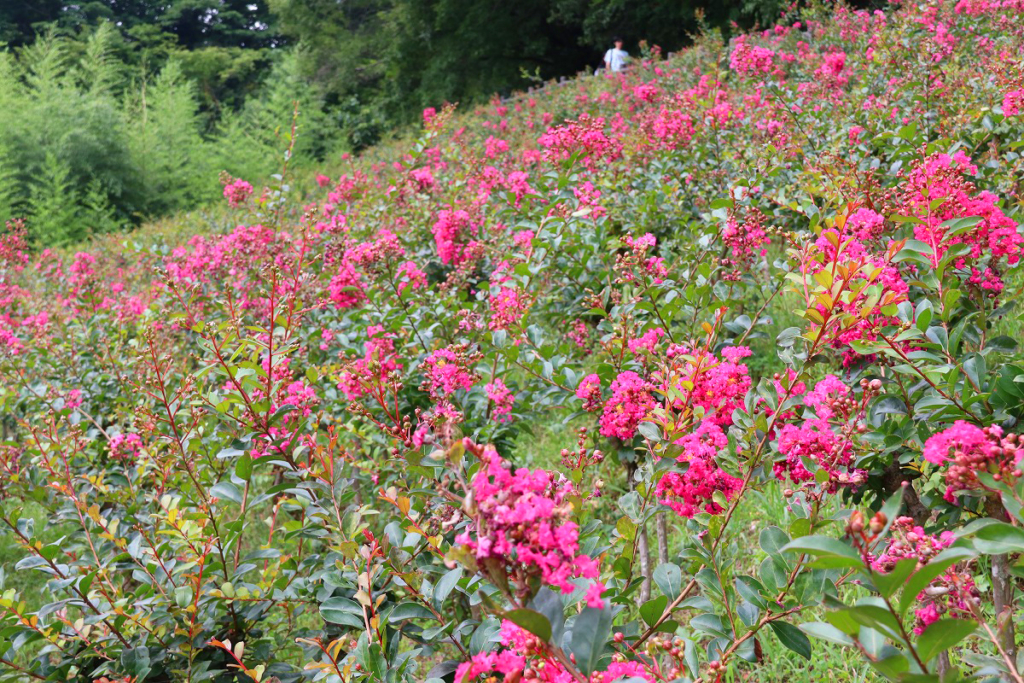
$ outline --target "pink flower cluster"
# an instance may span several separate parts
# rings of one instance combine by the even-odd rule
[[[528,255],[532,252],[532,241],[536,234],[531,230],[522,230],[516,232],[513,236],[513,242]]]
[[[137,457],[139,452],[142,448],[142,438],[136,433],[119,433],[110,437],[109,446],[110,457],[117,460],[134,461]]]
[[[892,260],[896,254],[894,243],[889,245],[883,255],[874,255],[865,244],[849,235],[847,229],[870,230],[877,224],[869,214],[857,212],[855,224],[848,222],[842,231],[830,228],[822,232],[813,244],[806,245],[800,266],[801,273],[809,281],[820,273],[831,279],[832,287],[839,286],[839,296],[819,296],[814,292],[807,300],[807,306],[818,314],[810,319],[822,341],[843,352],[843,365],[848,367],[863,358],[849,347],[852,341],[873,341],[884,327],[899,323],[897,319],[883,313],[883,309],[895,306],[908,298],[909,286]],[[871,298],[871,285],[880,290],[880,295]]]
[[[313,414],[313,408],[320,402],[314,387],[303,380],[287,380],[293,375],[290,366],[291,358],[275,358],[272,365],[270,356],[265,356],[261,363],[265,373],[270,375],[272,383],[277,387],[272,395],[271,414],[284,406],[293,406],[282,417],[270,426],[254,440],[254,445],[250,453],[253,458],[257,458],[274,455],[286,455],[298,446],[310,444],[310,437],[304,433],[305,420]],[[250,398],[258,401],[267,398],[265,390],[251,392]],[[232,392],[238,390],[234,382],[226,382],[225,391]]]
[[[233,208],[240,206],[250,197],[253,192],[253,188],[251,184],[241,179],[233,179],[224,186],[223,195],[227,200],[229,205]]]
[[[343,260],[365,269],[372,269],[379,264],[393,262],[404,255],[405,251],[398,237],[390,230],[383,228],[378,231],[374,239],[363,242],[350,243],[343,256]]]
[[[948,465],[945,476],[947,486],[945,497],[947,501],[954,502],[956,492],[985,489],[976,475],[981,472],[990,474],[995,478],[1010,484],[1021,475],[1018,467],[1024,452],[1019,446],[1017,434],[1004,435],[1002,429],[996,425],[981,428],[959,419],[952,426],[931,436],[924,445],[923,454],[925,460],[935,465]]]
[[[589,374],[580,381],[576,389],[575,396],[583,402],[583,409],[589,412],[595,411],[601,407],[602,401],[602,388],[600,378],[595,374]]]
[[[665,329],[659,328],[653,328],[644,333],[641,337],[629,340],[627,344],[629,351],[635,355],[639,355],[643,353],[653,353],[661,339],[666,337]]]
[[[403,366],[398,360],[392,336],[384,333],[384,328],[378,325],[372,325],[367,330],[367,338],[364,356],[350,363],[339,377],[338,387],[348,400],[354,400],[364,396],[370,386],[382,385],[390,373],[400,370]]]
[[[435,186],[435,179],[429,167],[416,168],[410,172],[410,178],[420,192],[428,192]]]
[[[651,123],[651,141],[660,149],[676,149],[685,147],[693,138],[696,131],[696,127],[692,116],[684,110],[674,106],[663,106]]]
[[[538,139],[538,144],[547,150],[547,157],[553,161],[562,161],[577,155],[586,163],[592,165],[597,161],[617,158],[621,153],[621,143],[614,141],[605,134],[605,119],[598,117],[593,117],[583,113],[575,122],[570,122],[563,126],[553,127]]]
[[[730,66],[732,70],[741,75],[760,74],[771,74],[775,69],[774,59],[776,54],[768,48],[749,44],[747,36],[743,35],[736,38],[734,42],[734,47],[730,56]]]
[[[707,419],[722,427],[732,425],[732,413],[743,405],[744,397],[752,384],[747,366],[741,360],[752,355],[752,351],[747,347],[725,347],[720,351],[721,357],[702,350],[692,350],[682,345],[671,345],[666,353],[671,362],[669,374],[664,377],[656,375],[664,391],[670,395],[670,406],[678,410],[688,406],[702,408]]]
[[[411,261],[407,261],[398,267],[396,275],[396,280],[398,280],[397,289],[400,296],[408,287],[413,290],[425,288],[427,284],[427,277],[425,272],[419,268],[415,262]]]
[[[494,404],[491,413],[492,419],[498,422],[506,422],[511,420],[511,414],[515,400],[515,395],[505,384],[502,379],[495,379],[494,381],[485,385],[485,391],[488,398]]]
[[[508,152],[509,148],[509,144],[506,140],[500,139],[490,135],[485,142],[485,153],[488,158],[495,158]]]
[[[567,670],[548,645],[537,637],[508,620],[502,620],[499,636],[501,647],[498,651],[478,653],[457,668],[454,683],[469,683],[480,676],[488,675],[487,681],[497,681],[492,673],[500,674],[506,681],[527,680],[543,683],[578,683],[577,679]],[[610,683],[614,681],[633,680],[654,681],[657,677],[641,661],[625,661],[621,655],[616,655],[608,664],[605,671],[592,672],[587,683]],[[527,669],[532,673],[530,679],[520,679],[520,675]]]
[[[900,517],[895,520],[890,529],[891,536],[883,553],[872,560],[871,565],[873,570],[883,573],[891,572],[899,561],[908,558],[915,558],[921,567],[955,541],[955,534],[951,531],[944,531],[938,536],[932,536],[925,533],[922,527],[915,525],[912,517]]]
[[[517,287],[507,287],[503,286],[496,289],[489,297],[489,302],[491,317],[487,327],[492,330],[501,330],[508,329],[518,324],[529,308],[530,298]]]
[[[847,56],[845,52],[837,51],[828,53],[823,56],[821,65],[815,72],[815,76],[820,84],[832,88],[839,88],[846,85],[849,79],[843,74]]]
[[[1024,108],[1024,89],[1016,89],[1005,94],[1002,103],[1002,108],[1004,116],[1018,116]]]
[[[741,270],[747,270],[754,259],[763,257],[770,240],[765,230],[764,215],[759,211],[748,212],[746,219],[741,222],[734,217],[730,217],[721,233],[722,243],[730,248],[731,260],[722,264],[728,267],[734,267]]]
[[[640,423],[657,404],[651,393],[653,386],[632,371],[623,371],[611,384],[612,395],[605,404],[602,416],[599,421],[601,434],[608,437],[616,437],[627,441],[633,438]],[[579,388],[576,396],[580,395]]]
[[[779,480],[787,479],[797,484],[814,480],[814,474],[807,469],[803,462],[804,458],[814,462],[828,474],[827,490],[834,491],[839,487],[862,484],[866,479],[866,472],[852,468],[854,457],[851,435],[856,428],[852,423],[859,411],[859,405],[850,398],[850,388],[833,375],[826,375],[803,399],[804,406],[813,411],[815,416],[804,420],[798,424],[786,424],[779,430],[777,443],[779,454],[784,457],[773,465],[773,471]],[[831,420],[839,423],[838,432],[832,427]]]
[[[915,166],[909,174],[901,196],[901,212],[921,220],[914,228],[915,238],[929,245],[933,250],[932,261],[936,264],[953,245],[963,244],[969,246],[969,253],[953,262],[956,268],[969,271],[969,282],[986,290],[1000,292],[1004,287],[1000,274],[1002,261],[1012,266],[1019,261],[1024,238],[1018,233],[1016,223],[999,209],[997,195],[986,191],[979,192],[964,176],[977,173],[977,168],[962,151],[952,155],[934,154]],[[982,220],[973,227],[955,234],[948,234],[950,229],[942,223],[954,219],[978,217]]]
[[[861,207],[847,217],[844,228],[845,232],[862,241],[866,241],[879,238],[884,230],[884,217],[870,209]]]
[[[710,420],[705,420],[691,433],[677,440],[674,444],[683,446],[683,451],[675,460],[686,467],[684,472],[668,472],[658,483],[656,491],[661,503],[667,506],[683,517],[691,518],[702,510],[711,514],[719,514],[723,508],[713,500],[714,493],[719,492],[728,500],[742,488],[742,480],[723,471],[717,464],[718,454],[728,446],[728,439],[719,425]]]
[[[354,308],[360,305],[366,298],[363,288],[361,275],[351,262],[343,260],[338,263],[338,270],[329,282],[328,289],[329,298],[333,301],[338,308]]]
[[[439,256],[444,264],[458,265],[467,259],[466,247],[476,234],[477,228],[473,224],[467,211],[459,209],[460,210],[443,210],[439,212],[437,220],[432,229]]]
[[[458,544],[468,547],[474,554],[479,564],[491,572],[502,571],[512,581],[525,588],[531,576],[538,576],[543,583],[569,593],[575,588],[572,578],[598,579],[598,563],[586,555],[579,554],[578,525],[570,519],[572,507],[567,498],[576,494],[571,482],[544,470],[512,469],[499,455],[493,446],[485,446],[481,455],[482,464],[471,483],[475,508],[474,520],[470,527],[455,539]]]
[[[978,592],[973,579],[968,573],[961,571],[954,565],[930,583],[917,597],[920,604],[915,610],[916,622],[914,631],[918,636],[930,625],[945,615],[960,616],[970,618],[972,614],[969,602],[977,600]],[[944,531],[937,536],[929,535],[909,517],[900,517],[893,521],[890,530],[890,537],[883,553],[871,562],[872,569],[881,573],[891,572],[899,561],[909,558],[916,560],[919,569],[954,542],[956,536],[950,531]]]
[[[469,361],[464,348],[457,346],[451,346],[434,351],[428,355],[423,362],[422,370],[426,378],[423,387],[435,400],[445,400],[458,389],[469,390],[475,383],[477,378],[468,366]]]
[[[599,204],[602,193],[596,189],[591,181],[585,181],[573,188],[573,193],[579,203],[579,208],[591,208],[590,217],[597,219],[606,214],[606,209]]]

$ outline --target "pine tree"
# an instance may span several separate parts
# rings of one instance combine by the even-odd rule
[[[84,237],[84,227],[79,217],[79,198],[69,179],[68,169],[53,152],[47,152],[44,164],[31,187],[28,226],[31,237],[37,242],[47,245],[65,245]]]
[[[20,212],[23,198],[21,186],[12,156],[0,141],[0,226],[4,225],[7,221],[13,218],[21,217]]]
[[[77,74],[81,88],[86,89],[97,95],[112,93],[117,84],[123,81],[120,71],[121,66],[112,53],[112,45],[115,34],[115,30],[110,22],[101,22],[87,40],[85,52],[79,63]]]
[[[108,195],[101,184],[97,179],[93,179],[86,188],[86,192],[82,200],[81,222],[91,235],[112,232],[121,227],[115,216],[113,208]]]
[[[18,152],[18,145],[26,142],[21,133],[22,127],[25,123],[20,115],[24,108],[23,88],[18,79],[17,66],[11,54],[7,52],[0,52],[0,129],[3,133],[0,143],[0,230],[8,219],[21,214],[24,208],[25,188],[22,181],[23,157]]]
[[[133,158],[147,190],[147,212],[157,214],[192,206],[201,201],[212,198],[216,189],[216,172],[210,164],[208,146],[200,135],[200,121],[194,85],[185,78],[177,61],[171,59],[162,70],[151,86],[144,82],[130,117],[133,122],[130,141]]]

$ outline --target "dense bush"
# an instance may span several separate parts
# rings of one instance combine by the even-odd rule
[[[151,231],[73,254],[30,251],[21,225],[11,223],[0,248],[1,525],[19,553],[1,597],[0,679],[70,681],[476,681],[728,681],[757,676],[787,649],[805,658],[844,647],[884,678],[903,681],[959,680],[966,676],[1023,681],[1017,637],[1024,492],[1018,454],[1024,391],[1014,293],[1020,287],[1024,8],[1017,0],[919,4],[886,14],[844,9],[722,44],[707,40],[669,62],[653,57],[622,76],[587,78],[463,115],[427,109],[421,138],[386,161],[355,160],[340,178],[319,177],[314,203],[298,198],[287,166],[270,186],[224,177],[223,194],[238,227],[176,241]],[[57,157],[45,161],[53,189],[66,186],[72,165]]]
[[[152,78],[141,71],[132,73],[111,53],[115,35],[109,24],[102,24],[84,43],[52,32],[17,52],[0,52],[0,126],[5,132],[0,144],[0,218],[24,218],[33,242],[50,247],[77,243],[95,234],[135,225],[143,219],[211,202],[221,193],[217,178],[220,171],[253,177],[267,177],[278,169],[277,153],[290,145],[283,135],[292,123],[297,104],[302,106],[306,125],[322,125],[324,116],[308,98],[297,94],[296,57],[282,54],[263,87],[238,109],[225,112],[211,133],[200,109],[194,82],[184,75],[179,61],[172,59]],[[307,164],[337,143],[330,134],[308,137],[293,152]]]

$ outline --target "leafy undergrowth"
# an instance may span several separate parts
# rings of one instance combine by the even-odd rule
[[[268,188],[225,177],[225,207],[179,216],[71,254],[29,252],[21,226],[11,223],[0,248],[3,563],[0,680],[148,681],[577,681],[956,680],[966,675],[1021,679],[1016,559],[1024,547],[1016,431],[1024,409],[1024,365],[1017,348],[1024,87],[1021,65],[1024,6],[1015,1],[962,0],[874,12],[811,13],[725,46],[709,37],[668,62],[655,56],[620,74],[584,78],[472,112],[426,110],[421,137],[350,161],[340,177],[294,178],[286,170]]]

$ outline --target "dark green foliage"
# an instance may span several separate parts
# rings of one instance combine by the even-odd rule
[[[76,190],[70,181],[68,167],[58,159],[54,153],[49,152],[29,188],[29,195],[32,213],[28,222],[31,234],[38,240],[56,244],[63,244],[82,238],[85,228],[77,219],[76,210],[79,198]]]
[[[222,169],[257,181],[273,171],[281,149],[287,146],[274,133],[290,125],[296,97],[304,108],[305,120],[322,123],[315,103],[301,95],[303,89],[294,74],[294,60],[284,53],[268,77],[268,85],[236,112],[222,118],[221,126],[209,133],[210,123],[202,117],[196,84],[187,78],[178,59],[170,59],[157,74],[134,73],[113,55],[118,33],[108,24],[103,24],[83,40],[74,40],[51,30],[23,49],[0,53],[0,127],[5,133],[0,154],[0,222],[25,216],[30,234],[38,244],[50,246],[74,243],[92,234],[127,227],[149,217],[196,206],[218,197],[217,175]],[[299,150],[307,159],[313,154],[314,140],[331,141],[330,135],[315,138]]]
[[[644,43],[672,51],[690,43],[690,36],[707,27],[728,29],[732,21],[745,26],[777,20],[784,5],[780,0],[746,0],[742,2],[710,3],[700,0],[637,3],[624,0],[524,0],[514,3],[496,3],[489,0],[357,0],[349,3],[330,0],[270,0],[279,31],[299,47],[301,71],[329,105],[339,109],[344,129],[355,147],[374,139],[376,129],[414,120],[423,108],[449,102],[473,103],[496,93],[529,87],[533,79],[547,79],[596,68],[615,34],[624,37],[626,50],[638,56]]]
[[[152,213],[164,213],[178,207],[190,206],[210,197],[210,187],[216,184],[216,170],[210,168],[206,141],[199,134],[200,125],[195,94],[195,86],[183,77],[178,61],[170,61],[151,84],[144,86],[136,98],[130,116],[131,123],[129,143],[132,157],[137,160],[138,176],[149,194],[149,206]]]

